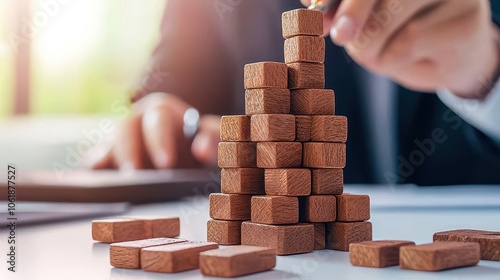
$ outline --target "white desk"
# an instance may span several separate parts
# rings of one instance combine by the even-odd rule
[[[52,279],[96,280],[103,279],[200,279],[205,278],[196,270],[175,274],[146,273],[140,270],[129,270],[112,268],[109,264],[108,245],[93,242],[91,238],[91,225],[90,220],[57,223],[19,228],[17,233],[18,245],[18,272],[13,273],[6,271],[6,229],[0,230],[0,279]],[[427,205],[421,208],[414,206],[402,207],[381,199],[398,200],[399,196],[403,205],[405,199],[428,201],[433,192],[430,188],[421,191],[426,194],[422,197],[411,187],[394,192],[387,188],[375,189],[356,186],[345,188],[349,192],[365,192],[372,196],[373,239],[408,239],[418,243],[431,242],[433,233],[438,231],[461,228],[470,228],[494,230],[500,231],[500,186],[496,188],[478,188],[477,190],[489,204],[484,209],[479,205],[465,206],[461,209],[450,205]],[[381,279],[500,279],[500,262],[481,261],[477,267],[462,268],[435,273],[401,270],[397,267],[378,269],[363,268],[351,266],[348,260],[348,253],[328,250],[323,250],[308,254],[278,257],[277,267],[272,271],[244,277],[246,279]],[[206,240],[206,222],[208,218],[208,200],[202,196],[181,201],[132,207],[131,214],[152,215],[179,215],[181,219],[181,237],[193,240]],[[442,189],[436,189],[443,201],[454,201],[460,203],[458,197],[468,192],[462,188],[450,189],[448,195],[444,195]],[[475,197],[477,204],[481,204],[481,197]]]

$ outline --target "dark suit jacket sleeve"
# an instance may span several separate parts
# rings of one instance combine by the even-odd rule
[[[496,0],[490,0],[491,7],[492,11],[492,17],[493,21],[498,25],[496,26],[500,26],[500,1]]]

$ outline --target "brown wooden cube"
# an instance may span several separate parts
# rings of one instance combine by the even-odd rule
[[[229,194],[213,193],[209,195],[210,212],[210,216],[212,219],[225,220],[249,220],[251,216],[250,213],[251,199],[251,195]]]
[[[345,143],[347,140],[347,132],[348,128],[347,119],[345,116],[312,116],[311,121],[311,141],[324,142],[328,142]]]
[[[302,62],[323,63],[325,58],[325,40],[323,37],[309,36],[297,36],[285,40],[284,47],[285,63]]]
[[[496,261],[500,261],[500,232],[488,231],[483,230],[461,229],[448,231],[438,232],[434,234],[433,239],[435,241],[447,241],[470,242],[477,243],[480,245],[481,253],[481,259],[486,260]]]
[[[264,114],[290,114],[290,92],[288,89],[270,88],[264,88],[262,89],[250,89],[246,90],[245,95],[245,115]]]
[[[251,116],[251,139],[253,142],[276,141],[295,141],[295,116],[286,114],[258,114]]]
[[[303,89],[299,90],[295,90],[291,91],[291,113],[299,115],[333,115],[335,112],[335,106],[334,91],[329,89]]]
[[[258,62],[256,63],[248,64],[244,66],[244,83],[245,89],[266,88],[276,88],[287,89],[287,68],[286,64],[277,62]]]
[[[282,31],[284,39],[300,35],[318,36],[322,36],[323,32],[323,13],[319,11],[303,9],[297,9],[282,13]]]
[[[343,176],[343,169],[311,169],[312,184],[311,187],[311,194],[326,195],[339,195],[343,193],[343,187],[344,183]]]
[[[221,123],[220,140],[224,142],[225,141],[229,142],[234,141],[250,141],[250,116],[245,116],[236,115],[234,116],[221,116]]]
[[[207,223],[207,241],[217,243],[221,245],[237,245],[241,243],[241,225],[242,221],[236,221],[214,220],[208,220]]]
[[[352,222],[358,221],[362,221],[370,219],[370,199],[368,195],[343,194],[341,195],[337,195],[337,221]]]
[[[256,143],[248,142],[220,142],[218,146],[218,166],[222,168],[252,167],[256,167]]]
[[[287,64],[288,68],[288,89],[323,89],[325,85],[324,65],[320,63],[314,63],[299,62]]]
[[[296,136],[295,141],[298,141],[303,142],[310,141],[311,137],[311,116],[303,115],[296,115]]]
[[[298,142],[262,142],[257,144],[257,166],[260,168],[288,168],[301,167],[302,161],[302,143]]]
[[[310,224],[280,225],[273,225],[259,224],[246,221],[242,223],[242,245],[262,246],[265,247],[275,248],[278,255],[284,255],[304,253],[308,253],[314,251],[314,226]]]
[[[146,239],[151,237],[151,232],[143,220],[125,219],[108,219],[104,220],[96,220],[92,221],[92,239],[98,241],[108,243],[128,241]]]
[[[279,196],[253,196],[251,200],[251,221],[255,223],[268,224],[291,224],[298,223],[299,219],[299,205],[297,197]]]
[[[227,169],[222,169],[221,174],[221,192],[231,194],[229,193],[238,194],[264,194],[264,170],[257,168],[231,168]]]
[[[128,218],[135,220],[142,220],[146,229],[148,238],[172,238],[176,237],[180,235],[180,221],[179,217],[175,217],[149,216],[129,216]]]
[[[300,197],[300,218],[301,222],[332,222],[336,220],[336,200],[335,196],[331,195],[312,195],[310,196]]]
[[[345,144],[341,143],[333,143],[313,142],[304,143],[304,152],[303,166],[313,168],[344,168],[346,164],[346,148]]]
[[[293,196],[305,196],[310,195],[311,191],[311,171],[308,169],[291,168],[289,169],[265,169],[265,193],[268,195]]]
[[[336,222],[328,223],[324,226],[326,226],[326,245],[328,249],[344,251],[349,251],[349,244],[372,240],[372,225],[369,221],[359,222],[340,222]]]
[[[326,240],[325,231],[325,224],[323,223],[313,223],[314,229],[314,237],[315,241],[314,250],[320,250],[325,249]]]
[[[399,265],[399,252],[401,246],[411,245],[415,245],[415,243],[411,241],[387,240],[378,240],[376,241],[366,241],[358,243],[353,243],[349,245],[349,256],[351,264],[355,266],[360,266],[378,268],[393,266]]]

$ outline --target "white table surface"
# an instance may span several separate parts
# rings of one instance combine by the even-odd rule
[[[483,229],[500,231],[500,187],[477,187],[459,188],[418,189],[408,186],[401,189],[394,189],[386,187],[348,186],[345,191],[355,193],[366,193],[372,196],[373,239],[391,239],[414,240],[417,244],[431,242],[433,232],[461,228]],[[93,242],[91,238],[91,219],[47,224],[17,228],[18,264],[16,273],[9,272],[6,265],[7,233],[5,229],[0,229],[0,279],[76,279],[94,280],[103,279],[195,279],[210,278],[203,276],[196,270],[174,274],[149,273],[144,271],[112,268],[109,263],[108,245]],[[289,256],[279,256],[276,268],[268,272],[242,277],[244,279],[416,279],[500,279],[500,262],[480,261],[479,266],[449,270],[437,273],[402,270],[397,267],[378,269],[355,267],[350,265],[347,252],[321,250],[313,253]],[[136,206],[127,214],[150,215],[177,215],[181,217],[181,237],[192,240],[206,240],[206,222],[208,218],[208,202],[206,197],[193,197],[182,201]],[[473,206],[466,203],[467,198],[464,194],[470,193],[472,188],[475,194]],[[411,207],[405,207],[405,201],[415,201]],[[433,197],[436,203],[424,203]],[[484,207],[480,207],[482,199],[487,202]],[[454,201],[441,205],[440,201]],[[423,201],[420,208],[417,201]]]

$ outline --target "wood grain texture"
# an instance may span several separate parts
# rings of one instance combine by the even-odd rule
[[[221,116],[220,133],[220,140],[224,142],[237,141],[250,141],[250,116],[235,115],[233,116]]]
[[[480,259],[480,246],[476,243],[450,242],[435,242],[432,243],[414,246],[415,245],[403,246],[400,249],[400,268],[407,269],[425,271],[437,271],[454,268],[476,265]]]
[[[126,218],[137,220],[142,220],[146,229],[148,238],[172,238],[180,236],[180,221],[179,217],[169,216],[163,217],[165,216],[127,216]]]
[[[282,13],[282,34],[285,39],[295,36],[301,35],[318,36],[322,36],[323,32],[323,13],[319,11],[303,9],[297,9]]]
[[[172,273],[190,270],[199,268],[199,255],[201,252],[218,248],[218,244],[211,242],[202,242],[191,241],[182,243],[163,246],[158,246],[141,249],[141,261],[142,269],[146,271]]]
[[[276,141],[295,141],[295,116],[287,114],[257,114],[251,116],[251,141],[255,142]]]
[[[280,225],[271,225],[259,224],[246,221],[242,223],[242,245],[247,245],[267,247],[276,249],[276,253],[279,255],[286,255],[312,252],[314,249],[314,226],[310,224]]]
[[[301,89],[299,90],[292,90],[290,97],[290,107],[292,114],[301,115],[334,115],[335,111],[335,94],[333,90],[329,89]]]
[[[324,65],[320,63],[295,62],[287,64],[288,68],[288,89],[323,89],[325,85],[325,76]]]
[[[369,220],[370,218],[370,199],[368,195],[344,194],[340,195],[337,195],[337,221],[350,222]]]
[[[231,194],[229,193],[240,194],[264,194],[264,170],[257,168],[232,168],[228,169],[221,169],[221,192]]]
[[[299,219],[299,203],[297,197],[279,196],[253,196],[251,200],[251,221],[255,223],[276,225],[281,224],[291,224],[298,223]]]
[[[290,114],[290,92],[288,89],[270,88],[265,88],[263,89],[249,89],[245,91],[245,115],[264,114]]]
[[[258,63],[246,64],[244,67],[244,83],[245,89],[266,88],[276,88],[287,89],[287,68],[286,64],[277,62],[256,62]]]
[[[343,177],[343,169],[311,169],[311,177],[312,181],[311,186],[311,194],[326,195],[339,195],[343,193],[344,180]]]
[[[252,246],[247,246],[244,245],[227,248],[210,250],[200,253],[200,270],[203,275],[218,277],[236,277],[269,270],[276,266],[276,254],[275,249],[271,248]]]
[[[250,213],[251,199],[251,195],[229,194],[216,193],[212,193],[209,197],[210,218],[218,220],[249,220],[251,216]]]
[[[183,239],[161,238],[155,238],[151,239],[147,239],[115,243],[110,244],[110,264],[115,267],[119,268],[138,269],[141,267],[140,258],[140,251],[142,248],[186,242],[187,241]]]
[[[207,241],[217,243],[221,245],[237,245],[241,243],[241,221],[235,221],[213,220],[207,220]]]
[[[291,168],[287,169],[265,169],[265,193],[268,195],[293,196],[305,196],[310,195],[311,191],[311,172],[309,169],[299,168]]]
[[[312,195],[310,196],[300,197],[300,222],[332,222],[336,220],[336,200],[335,196],[331,195]]]
[[[325,59],[325,40],[323,37],[311,36],[296,36],[285,40],[284,47],[284,55],[285,63],[302,62],[323,63]]]
[[[313,168],[344,168],[346,164],[346,148],[345,144],[339,143],[310,142],[308,142],[303,144],[304,153],[303,166]]]
[[[363,222],[334,222],[325,224],[326,230],[326,245],[328,249],[344,251],[349,251],[349,244],[372,240],[372,226],[371,222],[365,221]]]
[[[348,124],[346,116],[312,116],[311,121],[311,141],[322,142],[326,142],[345,143],[347,140],[347,136]]]
[[[320,250],[325,249],[326,244],[325,225],[324,223],[313,223],[314,229],[314,238],[315,242],[314,246],[314,250]]]
[[[480,244],[481,259],[486,260],[496,261],[500,261],[500,232],[480,230],[466,229],[460,229],[448,231],[438,232],[434,234],[433,239],[435,241],[449,241],[468,242],[472,242]]]
[[[125,219],[109,219],[105,220],[96,220],[92,221],[92,236],[93,240],[108,243],[128,241],[146,239],[151,237],[151,231],[147,229],[145,224],[143,220]]]
[[[248,142],[220,142],[218,145],[218,166],[221,168],[232,168],[245,167],[249,168],[252,167],[256,167],[256,143]]]
[[[303,142],[310,141],[311,137],[311,116],[303,115],[297,115],[295,116],[296,120],[296,136],[295,141]]]
[[[257,167],[262,168],[292,168],[301,167],[302,163],[302,143],[298,142],[262,142],[257,144]]]
[[[400,246],[415,245],[415,243],[411,241],[391,240],[379,240],[375,241],[368,241],[349,244],[349,256],[351,264],[355,266],[360,266],[378,268],[393,266],[399,265],[399,256]]]

